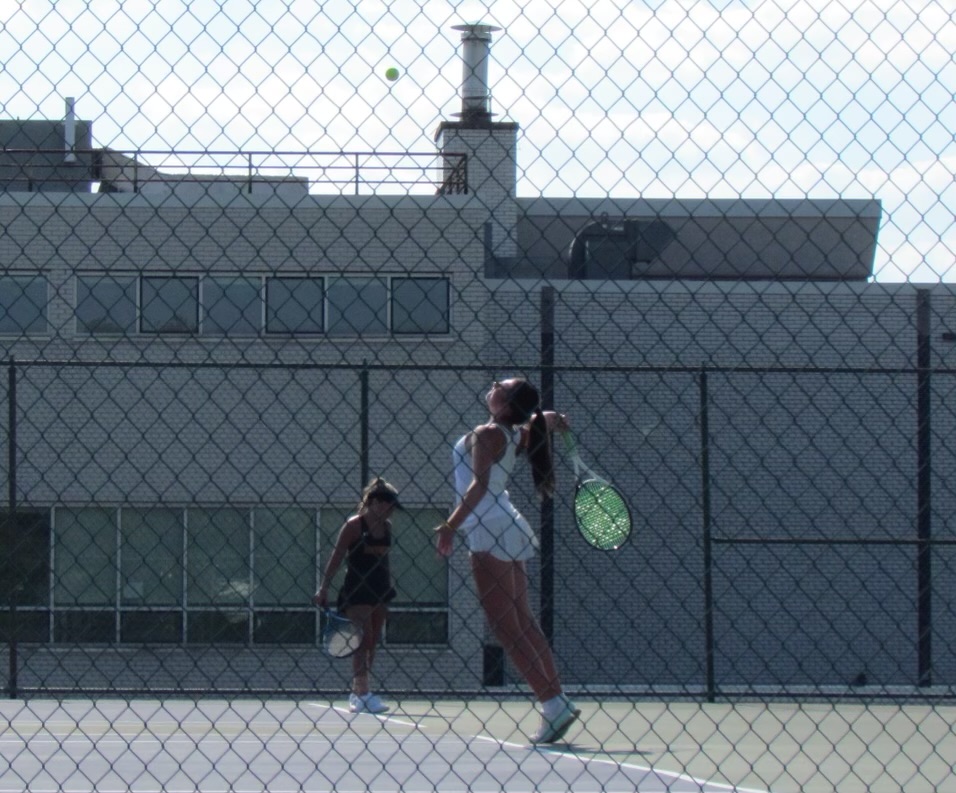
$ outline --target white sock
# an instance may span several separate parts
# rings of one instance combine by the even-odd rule
[[[542,701],[542,712],[545,718],[551,720],[558,716],[565,707],[568,699],[562,693],[546,701]]]

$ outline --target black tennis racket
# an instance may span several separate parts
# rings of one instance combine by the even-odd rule
[[[609,551],[621,548],[629,538],[632,528],[632,519],[630,509],[622,494],[616,487],[584,465],[577,451],[571,431],[562,433],[567,451],[574,468],[576,481],[574,500],[574,515],[577,527],[583,538],[592,546],[600,550]]]
[[[346,658],[354,654],[361,644],[363,635],[361,628],[346,617],[335,611],[328,609],[324,609],[321,639],[322,647],[326,654],[335,658]]]

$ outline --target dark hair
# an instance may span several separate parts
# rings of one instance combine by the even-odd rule
[[[550,498],[553,494],[555,484],[550,434],[545,417],[540,408],[540,396],[536,388],[527,380],[521,379],[508,392],[509,417],[516,424],[526,423],[530,419],[528,443],[528,458],[531,465],[533,479],[536,491],[541,498]]]
[[[399,509],[403,508],[399,502],[398,491],[396,488],[381,477],[376,477],[364,488],[359,506],[359,510],[368,506],[369,501],[374,500],[380,500],[394,505]]]

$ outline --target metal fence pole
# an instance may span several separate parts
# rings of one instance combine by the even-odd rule
[[[703,536],[704,635],[705,641],[705,670],[707,702],[715,702],[716,690],[714,666],[714,618],[712,572],[712,551],[709,458],[708,376],[706,370],[702,368],[699,377],[699,413],[700,431],[701,505]]]
[[[362,368],[359,373],[360,391],[360,472],[361,480],[359,484],[359,491],[363,490],[370,477],[369,454],[369,372],[367,364],[367,360],[363,360]]]
[[[17,502],[16,491],[16,369],[15,359],[11,358],[8,365],[8,501],[7,516],[8,536],[14,538],[16,523],[15,519]],[[9,662],[8,683],[8,695],[11,700],[17,698],[18,690],[18,653],[17,606],[18,592],[21,584],[16,549],[17,544],[14,539],[10,547],[11,556],[8,561],[8,568],[13,573],[10,584],[8,658]]]
[[[931,463],[931,381],[930,294],[928,290],[917,290],[916,320],[917,326],[917,553],[917,631],[918,653],[918,681],[921,686],[932,685],[932,542]]]

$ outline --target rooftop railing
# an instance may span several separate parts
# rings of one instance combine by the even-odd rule
[[[0,152],[0,191],[151,192],[188,190],[214,192],[239,190],[250,194],[267,190],[306,194],[372,195],[377,194],[467,194],[467,155],[461,153],[345,151],[175,151],[151,150],[2,148]]]

